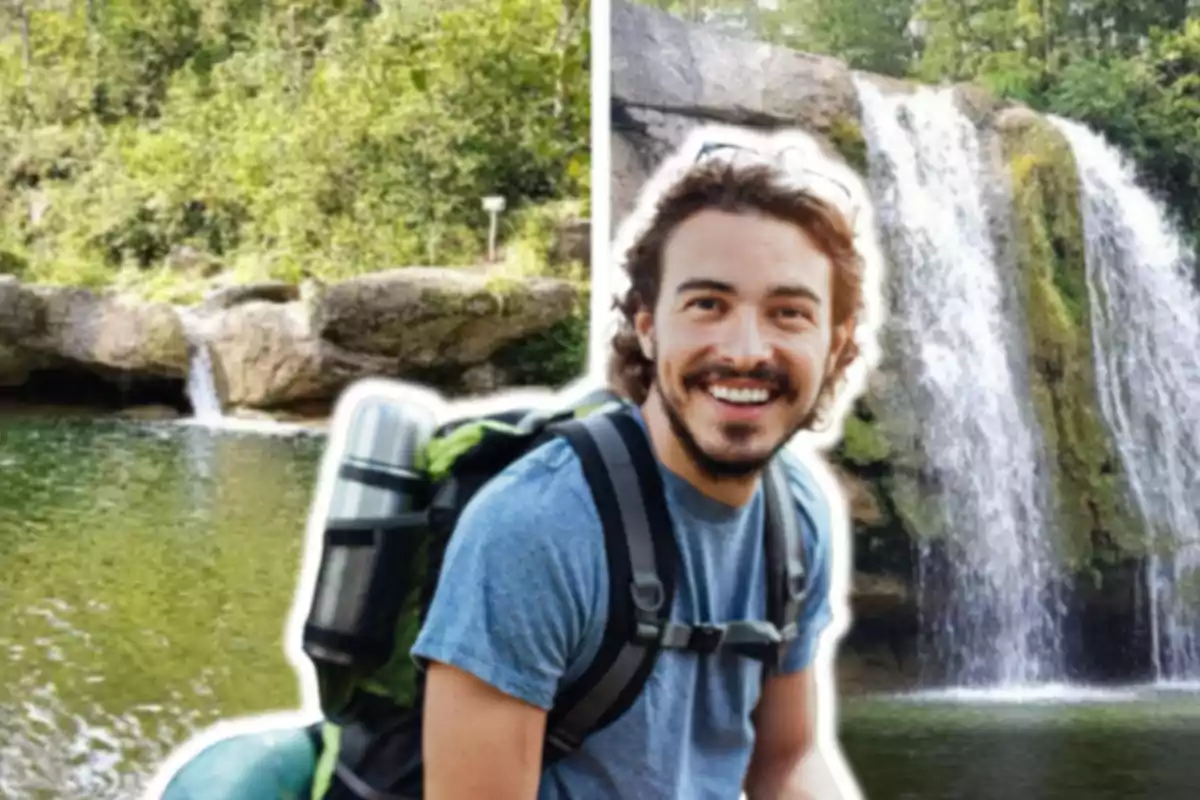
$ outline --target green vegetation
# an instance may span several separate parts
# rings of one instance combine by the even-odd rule
[[[891,448],[886,438],[877,430],[874,422],[865,419],[859,415],[855,414],[846,416],[844,425],[843,438],[839,450],[841,457],[853,464],[865,466],[885,461],[890,454]]]
[[[590,329],[590,293],[582,290],[572,314],[545,331],[512,344],[500,351],[491,361],[508,376],[513,385],[527,385],[559,388],[579,378],[585,372]]]
[[[1077,178],[1070,149],[1058,132],[1043,119],[1028,113],[1011,113],[1002,124],[1005,148],[1011,171],[1019,262],[1024,279],[1031,348],[1030,377],[1032,393],[1051,461],[1055,464],[1053,483],[1061,522],[1063,556],[1070,562],[1083,567],[1095,556],[1103,560],[1140,548],[1136,526],[1123,502],[1113,474],[1117,459],[1095,405],[1096,389],[1091,357],[1091,335]]]
[[[0,271],[39,282],[122,286],[153,295],[186,295],[221,270],[240,280],[319,278],[327,280],[408,264],[463,265],[481,262],[487,253],[488,218],[479,198],[496,193],[508,199],[499,234],[505,261],[519,261],[521,273],[543,270],[554,221],[567,212],[586,216],[589,191],[589,8],[586,0],[428,0],[419,4],[384,0],[109,0],[100,2],[4,4],[0,14],[0,228]]]
[[[860,125],[857,120],[843,116],[838,116],[832,122],[826,136],[848,165],[856,170],[861,174],[865,174],[868,169],[868,155],[867,144]]]

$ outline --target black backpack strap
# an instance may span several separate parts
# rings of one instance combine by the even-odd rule
[[[598,653],[580,679],[562,692],[548,718],[544,762],[548,764],[578,750],[586,736],[612,723],[634,703],[653,668],[673,602],[679,555],[656,461],[645,433],[628,413],[600,413],[554,426],[577,451],[603,526],[610,582],[608,622]]]
[[[807,585],[802,535],[796,506],[782,459],[773,458],[764,473],[765,527],[765,544],[768,573],[768,615],[781,637],[768,666],[775,670],[781,667],[788,647],[798,634],[798,619],[807,591]]]
[[[763,476],[765,508],[765,544],[768,574],[767,621],[753,620],[691,625],[674,622],[665,623],[660,645],[664,647],[708,653],[725,647],[744,656],[763,661],[770,672],[781,667],[789,647],[798,635],[798,618],[807,592],[802,535],[796,506],[782,461],[778,458],[771,461]]]

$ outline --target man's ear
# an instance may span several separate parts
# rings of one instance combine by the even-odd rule
[[[653,314],[643,308],[634,315],[634,328],[644,357],[649,361],[654,361],[654,341]]]
[[[843,368],[857,355],[856,348],[851,346],[856,330],[856,319],[852,316],[842,323],[833,327],[829,354],[826,378],[830,377],[837,371]]]

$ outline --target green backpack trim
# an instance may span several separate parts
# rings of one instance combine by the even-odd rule
[[[480,420],[458,426],[445,435],[431,440],[424,450],[425,455],[426,471],[434,482],[444,480],[451,473],[458,458],[478,445],[488,430],[511,435],[521,434],[521,430],[515,426],[492,420]]]
[[[315,769],[311,796],[312,800],[321,800],[329,789],[335,771],[340,743],[340,728],[332,723],[327,722],[322,725],[322,747]]]

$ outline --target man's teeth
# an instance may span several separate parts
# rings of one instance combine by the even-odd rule
[[[716,398],[725,402],[741,404],[759,404],[767,402],[770,396],[769,390],[759,388],[734,388],[717,385],[709,386],[709,392]]]

